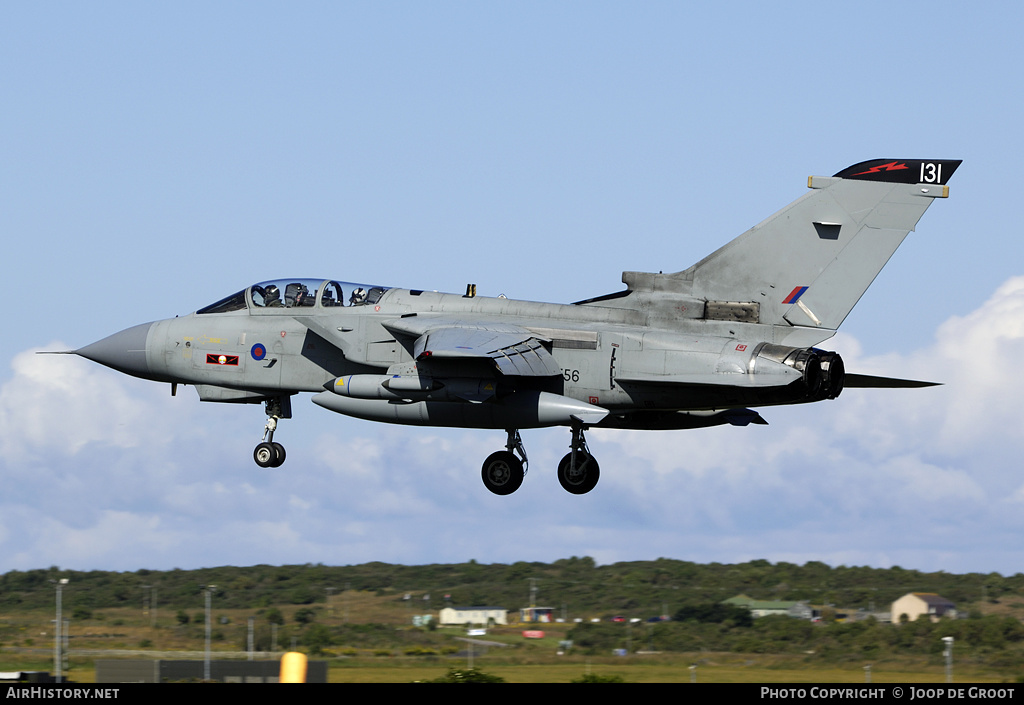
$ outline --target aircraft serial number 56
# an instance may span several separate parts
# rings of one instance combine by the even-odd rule
[[[580,376],[579,370],[562,369],[562,374],[565,381],[579,382]]]

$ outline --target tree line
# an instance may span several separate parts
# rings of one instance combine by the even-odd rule
[[[49,607],[53,604],[55,580],[69,579],[62,593],[65,608],[95,609],[141,605],[155,592],[160,608],[195,610],[203,585],[216,585],[215,600],[220,608],[264,608],[274,605],[314,605],[346,590],[369,591],[382,595],[432,595],[434,610],[444,601],[452,605],[495,605],[514,610],[530,604],[532,589],[538,605],[554,607],[557,615],[607,617],[619,613],[645,618],[675,611],[683,607],[716,603],[741,593],[763,600],[805,601],[873,611],[887,611],[889,603],[908,592],[936,592],[958,604],[994,602],[1010,595],[1024,595],[1024,574],[923,572],[904,568],[834,567],[814,561],[801,565],[761,560],[735,564],[702,564],[665,558],[598,565],[590,557],[574,557],[548,562],[431,564],[408,566],[376,562],[349,566],[328,566],[320,564],[205,568],[192,570],[77,571],[52,568],[9,572],[0,575],[0,609]]]

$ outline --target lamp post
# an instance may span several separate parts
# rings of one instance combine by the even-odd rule
[[[150,617],[151,626],[155,628],[157,615],[157,589],[155,585],[144,584],[141,587],[143,591],[143,617]]]
[[[332,596],[338,589],[334,587],[325,587],[327,608],[328,608],[328,615],[333,617],[333,605]]]
[[[946,680],[947,683],[952,683],[952,653],[954,641],[954,637],[943,637],[942,640],[945,646],[944,648],[943,655],[945,658]]]
[[[210,659],[211,637],[211,601],[212,591],[217,587],[214,585],[200,586],[205,592],[205,641],[204,664],[204,681],[210,681]]]
[[[248,619],[247,647],[248,645],[248,661],[254,661],[254,623],[255,617],[251,616]]]
[[[55,678],[58,683],[62,682],[62,637],[61,633],[62,629],[62,589],[69,581],[66,577],[56,581],[52,580],[50,582],[54,583],[56,587],[56,608],[55,631],[54,650],[55,672]]]

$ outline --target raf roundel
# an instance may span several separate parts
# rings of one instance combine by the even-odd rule
[[[251,355],[253,359],[258,361],[263,360],[266,356],[266,347],[260,343],[256,343],[251,349]]]

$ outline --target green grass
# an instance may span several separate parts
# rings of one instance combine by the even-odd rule
[[[473,665],[482,671],[499,676],[511,683],[566,683],[587,673],[605,676],[621,676],[626,682],[645,683],[689,683],[691,679],[690,665],[695,654],[653,657],[593,658],[572,657],[560,662],[555,656],[543,663],[509,663],[483,658],[474,660]],[[696,681],[702,683],[865,683],[863,666],[846,668],[801,666],[773,656],[752,660],[739,655],[720,654],[713,663],[697,666]],[[401,663],[372,663],[350,664],[343,668],[330,668],[329,682],[346,683],[394,683],[433,679],[443,675],[451,665],[467,665],[464,660],[440,660],[431,664]],[[873,666],[872,683],[942,683],[946,680],[942,668],[909,661]],[[1008,675],[963,668],[954,674],[956,682],[997,683],[1013,679]]]
[[[708,654],[669,654],[617,657],[558,656],[552,652],[527,654],[521,652],[496,654],[474,657],[473,666],[487,673],[499,676],[511,683],[566,683],[588,673],[604,676],[619,676],[628,683],[688,683],[691,679],[690,665],[697,661],[696,680],[701,683],[864,683],[863,663],[846,667],[816,665],[803,662],[798,658],[774,655]],[[333,683],[403,683],[436,679],[450,668],[468,666],[468,659],[435,657],[393,657],[389,658],[344,658],[329,660],[329,681]],[[872,665],[872,683],[943,683],[945,679],[943,668],[922,659],[907,658]],[[52,670],[52,656],[16,654],[0,651],[0,670]],[[954,681],[962,683],[995,683],[1013,681],[1018,675],[965,666],[954,668]],[[80,683],[94,683],[95,671],[92,660],[74,657],[67,678]]]

